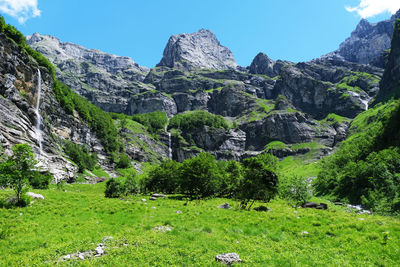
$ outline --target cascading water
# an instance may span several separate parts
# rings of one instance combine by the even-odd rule
[[[168,153],[169,159],[172,159],[172,145],[171,147],[172,142],[171,138],[171,134],[170,132],[166,132],[168,133],[168,149],[169,155]]]
[[[37,99],[35,111],[37,120],[36,119],[35,131],[37,138],[37,139],[39,146],[39,156],[40,154],[41,156],[43,147],[42,146],[42,135],[40,127],[41,127],[42,122],[42,118],[39,111],[40,106],[41,92],[41,73],[39,68],[38,71],[37,93]]]

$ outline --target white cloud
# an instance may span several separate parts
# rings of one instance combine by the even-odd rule
[[[38,8],[38,5],[37,0],[0,0],[0,12],[11,16],[17,19],[20,24],[23,24],[28,19],[40,16],[41,12]]]
[[[380,14],[387,12],[391,13],[392,14],[396,13],[400,8],[400,0],[360,0],[360,4],[359,5],[354,7],[346,6],[345,9],[349,12],[357,12],[362,18],[366,18],[373,17]]]

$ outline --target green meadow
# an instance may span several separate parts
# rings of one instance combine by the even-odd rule
[[[360,215],[350,211],[346,207],[330,205],[328,210],[294,208],[285,201],[276,198],[268,203],[256,203],[255,207],[266,204],[271,210],[266,212],[240,210],[235,200],[215,198],[207,200],[187,202],[176,195],[154,201],[149,200],[149,195],[130,196],[123,199],[110,199],[104,197],[105,183],[100,183],[95,185],[83,184],[65,185],[64,191],[52,186],[46,190],[31,190],[44,196],[44,200],[35,199],[31,205],[24,208],[0,209],[0,266],[200,266],[222,266],[214,259],[217,254],[233,252],[238,253],[243,262],[237,265],[244,266],[400,266],[400,220],[395,217],[384,217],[376,215]],[[65,255],[82,251],[94,250],[99,243],[107,236],[114,237],[104,242],[106,254],[100,257],[93,257],[86,260],[59,260]],[[1,190],[0,198],[12,197],[14,192]],[[227,210],[216,208],[227,201],[233,209]],[[162,226],[171,231],[161,231],[156,228]],[[384,232],[389,232],[386,242]],[[325,201],[314,197],[313,201]]]

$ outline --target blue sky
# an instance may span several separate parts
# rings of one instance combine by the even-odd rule
[[[0,0],[0,13],[4,15],[7,22],[12,24],[26,35],[36,32],[53,35],[64,41],[76,43],[84,46],[123,56],[129,56],[141,65],[152,67],[160,61],[162,53],[170,35],[174,34],[194,32],[202,28],[207,28],[214,32],[222,44],[231,49],[238,64],[244,66],[249,65],[258,52],[264,52],[272,58],[288,60],[296,62],[310,60],[337,49],[340,43],[345,40],[355,28],[362,16],[373,22],[389,18],[394,9],[400,8],[400,0],[281,0],[277,1],[263,0],[145,0],[12,0]]]

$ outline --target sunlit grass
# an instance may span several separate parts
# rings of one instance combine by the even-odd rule
[[[272,209],[268,212],[247,211],[237,210],[235,201],[226,199],[215,199],[198,202],[191,202],[185,205],[186,201],[170,198],[150,201],[148,196],[140,196],[123,199],[104,199],[104,184],[91,185],[78,184],[65,186],[66,192],[53,189],[34,191],[44,195],[45,200],[34,200],[33,205],[25,208],[0,209],[0,266],[51,266],[55,264],[66,265],[105,266],[220,266],[214,259],[215,255],[228,252],[237,252],[243,261],[240,266],[398,266],[400,262],[399,246],[400,242],[400,220],[393,218],[376,216],[360,215],[345,212],[345,208],[332,206],[327,210],[294,209],[284,201],[276,200],[266,205]],[[108,244],[107,255],[85,261],[57,262],[60,257],[74,252],[92,250],[107,236],[114,236]],[[381,243],[384,231],[389,231],[390,238],[386,248]],[[162,225],[169,226],[173,230],[169,232],[154,231],[154,227]],[[229,210],[218,209],[217,206],[226,202],[235,208]],[[3,198],[13,192],[2,190],[0,196]],[[303,230],[309,233],[302,235]],[[142,198],[148,199],[143,203]]]

